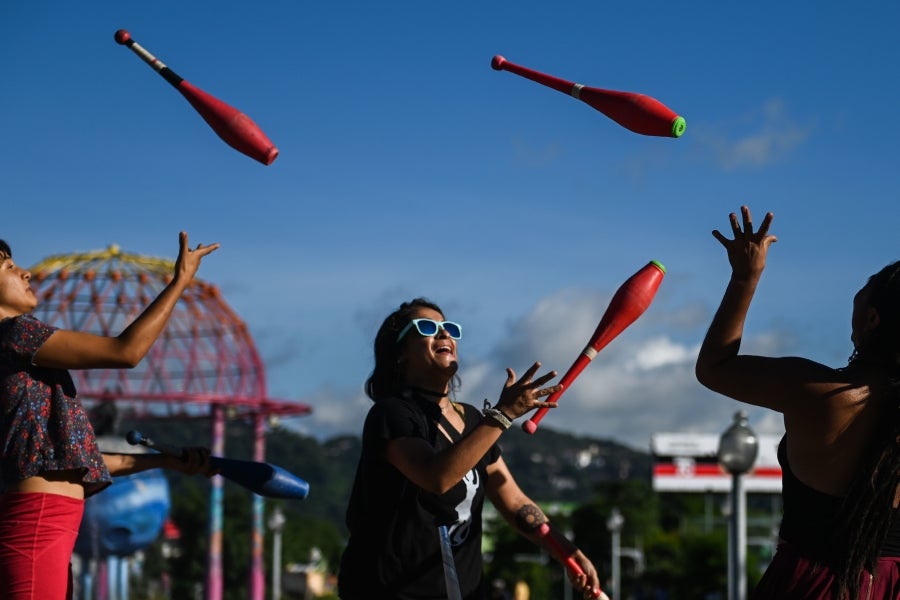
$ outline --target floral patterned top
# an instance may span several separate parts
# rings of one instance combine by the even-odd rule
[[[79,399],[68,370],[35,366],[32,359],[42,345],[57,329],[27,314],[0,321],[0,481],[18,481],[48,471],[82,469],[86,497],[96,493],[111,484],[111,477],[105,465],[91,424]]]

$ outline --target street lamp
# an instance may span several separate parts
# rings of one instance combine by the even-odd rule
[[[747,588],[746,571],[746,493],[743,483],[743,475],[752,468],[758,453],[758,438],[748,425],[747,412],[737,411],[731,426],[721,435],[717,456],[719,464],[732,476],[731,505],[729,527],[729,600],[745,600]]]
[[[624,517],[615,506],[606,522],[607,527],[611,534],[612,541],[611,558],[611,600],[619,600],[620,574],[620,556],[621,550],[620,539],[620,535],[624,522]]]
[[[281,600],[281,549],[282,533],[286,519],[279,505],[276,505],[271,514],[268,521],[268,527],[273,533],[273,554],[272,577],[272,600]]]

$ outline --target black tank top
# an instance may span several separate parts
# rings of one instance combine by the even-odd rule
[[[778,461],[782,468],[782,491],[783,513],[779,536],[812,556],[826,560],[831,536],[841,506],[842,498],[821,492],[808,486],[795,477],[787,460],[786,436],[781,439],[778,448]],[[900,556],[900,510],[895,510],[895,516],[891,527],[880,551],[880,556]]]

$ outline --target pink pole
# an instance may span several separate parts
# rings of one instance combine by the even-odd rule
[[[253,493],[252,500],[251,562],[250,579],[249,585],[250,589],[250,600],[264,600],[265,592],[265,580],[263,554],[264,534],[263,524],[264,508],[264,499],[260,496]],[[265,415],[260,411],[254,415],[254,461],[265,462]]]
[[[223,593],[222,550],[223,498],[223,478],[219,476],[214,476],[211,481],[209,516],[209,544],[207,562],[206,587],[206,600],[221,600]],[[212,438],[211,451],[214,456],[224,456],[225,438],[225,419],[223,406],[215,403],[211,406],[212,426]]]

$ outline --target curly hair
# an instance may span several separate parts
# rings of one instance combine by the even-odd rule
[[[375,366],[365,385],[365,391],[368,397],[374,401],[399,394],[403,387],[403,372],[399,361],[401,352],[401,340],[396,339],[399,333],[412,319],[412,315],[419,309],[426,308],[444,314],[440,307],[426,298],[419,297],[402,304],[384,320],[376,335],[374,343],[374,352]],[[451,390],[457,389],[459,385],[459,377],[455,374],[451,382]]]
[[[874,435],[856,477],[851,483],[843,500],[832,542],[835,553],[835,583],[837,600],[856,598],[860,592],[860,576],[864,569],[873,573],[883,544],[896,513],[895,500],[900,484],[900,260],[885,267],[867,281],[865,288],[869,293],[868,304],[877,312],[879,319],[877,327],[855,349],[848,363],[848,368],[859,366],[875,367],[883,370],[890,379],[893,396],[891,407]]]

